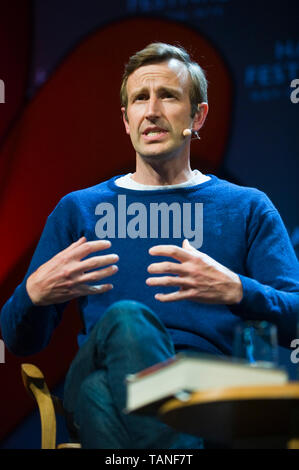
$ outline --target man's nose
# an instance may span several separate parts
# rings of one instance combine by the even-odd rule
[[[146,116],[144,116],[148,119],[153,119],[157,118],[161,116],[161,104],[158,98],[156,97],[150,97],[147,103],[146,114],[145,112]]]

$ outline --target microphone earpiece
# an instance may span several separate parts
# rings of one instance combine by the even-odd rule
[[[194,139],[190,139],[192,140],[196,139],[200,140],[200,136],[199,136],[197,131],[193,131],[192,129],[187,128],[185,129],[184,129],[182,133],[184,137],[191,136],[192,136],[192,132],[193,132],[195,136]]]

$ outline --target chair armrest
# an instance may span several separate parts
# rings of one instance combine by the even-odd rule
[[[41,449],[56,449],[56,420],[55,411],[51,395],[48,388],[43,374],[37,366],[30,364],[22,364],[21,369],[22,377],[24,385],[29,394],[36,400],[39,409],[41,421]]]

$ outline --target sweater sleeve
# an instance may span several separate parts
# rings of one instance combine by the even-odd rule
[[[278,212],[272,205],[272,209],[268,210],[258,217],[254,216],[249,227],[248,240],[248,247],[246,265],[246,275],[239,275],[243,288],[243,300],[232,308],[243,318],[249,320],[267,320],[277,325],[280,343],[289,348],[291,340],[296,336],[296,327],[299,311],[299,264],[286,229]]]
[[[67,303],[57,305],[45,306],[35,306],[32,302],[26,290],[26,283],[27,279],[36,269],[72,243],[70,209],[66,199],[63,198],[48,218],[27,272],[21,284],[15,290],[13,294],[4,305],[1,312],[0,323],[2,336],[7,347],[13,354],[24,356],[34,354],[46,347],[49,342],[54,329],[57,327],[61,319],[63,311]]]

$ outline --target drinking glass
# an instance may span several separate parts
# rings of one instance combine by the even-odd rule
[[[247,321],[237,325],[235,332],[233,350],[233,357],[245,360],[254,366],[267,367],[278,367],[278,350],[277,329],[275,325],[266,321]]]

